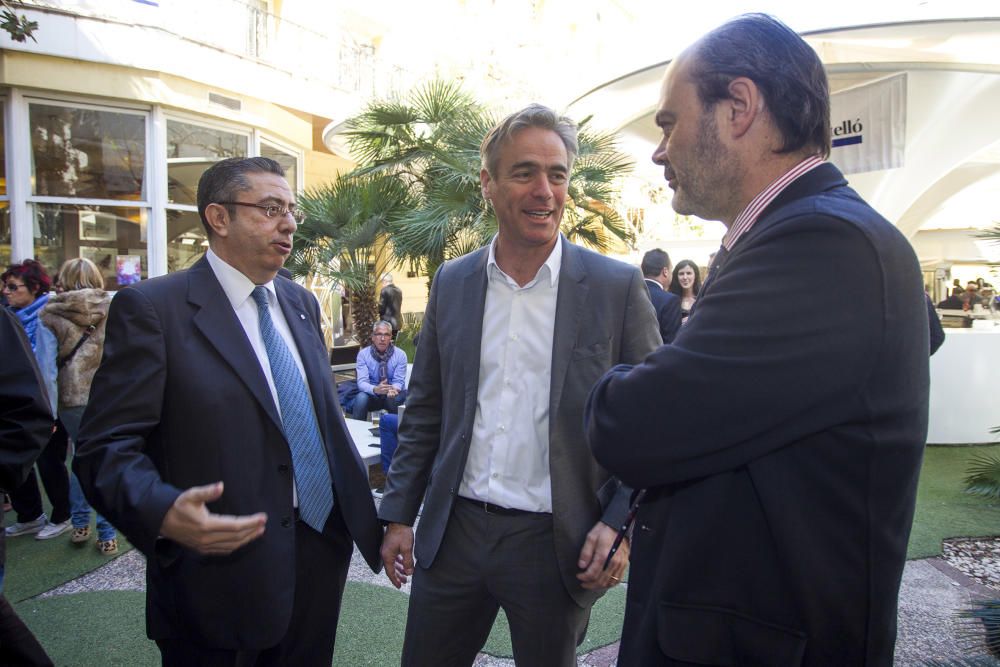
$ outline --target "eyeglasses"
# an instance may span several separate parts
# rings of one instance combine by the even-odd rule
[[[215,202],[222,205],[235,205],[253,207],[263,210],[267,218],[275,218],[290,214],[297,223],[301,223],[305,218],[305,213],[294,205],[296,204],[291,204],[287,207],[276,204],[261,204],[245,202],[230,201]]]
[[[22,287],[26,286],[22,284],[11,283],[7,283],[7,284],[3,286],[3,290],[10,292],[15,292]]]

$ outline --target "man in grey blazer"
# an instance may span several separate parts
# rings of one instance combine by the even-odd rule
[[[655,315],[638,270],[568,243],[559,232],[573,160],[577,152],[576,125],[543,106],[532,105],[501,122],[482,142],[482,193],[497,213],[498,233],[489,246],[444,264],[435,277],[422,328],[407,407],[379,514],[388,527],[381,556],[396,587],[413,578],[403,657],[403,665],[470,665],[483,645],[501,606],[510,624],[515,661],[520,665],[575,665],[575,649],[585,635],[591,607],[606,589],[620,581],[628,562],[629,545],[624,544],[606,569],[603,564],[627,509],[629,492],[595,462],[582,436],[582,409],[593,383],[612,365],[640,361],[661,343]],[[415,546],[413,527],[422,502],[424,506]]]

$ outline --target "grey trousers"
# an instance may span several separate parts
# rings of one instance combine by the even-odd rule
[[[591,609],[578,606],[565,589],[556,561],[551,514],[496,515],[458,498],[455,504],[439,551],[431,568],[422,568],[418,562],[413,576],[402,659],[403,667],[466,667],[472,664],[487,639],[500,608],[504,609],[510,628],[515,662],[520,667],[572,667],[576,665],[575,649],[585,637]]]

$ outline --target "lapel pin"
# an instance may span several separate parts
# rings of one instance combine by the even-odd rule
[[[304,314],[300,313],[299,314],[301,320],[305,320],[306,319]]]

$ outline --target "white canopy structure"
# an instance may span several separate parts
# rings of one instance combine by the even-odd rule
[[[987,228],[1000,221],[1000,69],[1000,17],[901,23],[839,28],[810,32],[803,35],[825,63],[836,105],[837,93],[898,74],[905,74],[905,138],[902,167],[849,175],[853,187],[912,239],[920,229],[937,228],[935,220],[955,202],[967,203],[961,216],[974,215],[978,218],[951,222],[944,227]],[[625,149],[638,158],[640,178],[662,185],[662,171],[647,160],[660,137],[652,119],[667,61],[652,65],[601,85],[571,103],[569,113],[579,119],[594,114],[596,127],[617,128],[623,133]],[[969,193],[979,193],[978,205],[969,206]]]

